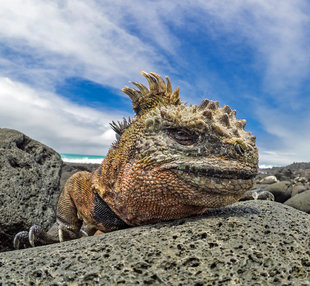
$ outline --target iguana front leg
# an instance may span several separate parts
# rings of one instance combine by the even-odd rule
[[[42,245],[55,243],[82,237],[83,236],[92,235],[96,232],[96,228],[92,227],[91,224],[84,227],[82,227],[83,222],[83,218],[91,217],[90,211],[91,207],[94,203],[94,196],[91,191],[91,173],[87,172],[78,172],[70,177],[66,183],[64,189],[61,194],[58,201],[56,213],[56,221],[50,229],[46,232],[42,227],[35,225],[31,227],[29,231],[23,231],[16,234],[13,244],[16,249],[23,247]]]

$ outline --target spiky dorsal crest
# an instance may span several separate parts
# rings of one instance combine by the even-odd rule
[[[127,120],[124,116],[123,119],[123,121],[116,121],[118,122],[113,121],[110,124],[111,128],[115,131],[116,135],[117,142],[116,143],[118,142],[120,137],[124,131],[124,130],[128,128],[131,123],[131,120],[129,116]]]
[[[146,78],[149,84],[149,89],[141,83],[136,82],[132,82],[138,89],[133,88],[125,86],[122,90],[125,93],[131,98],[134,112],[140,117],[143,113],[161,105],[180,105],[179,87],[173,93],[171,84],[170,80],[166,75],[166,84],[162,77],[157,74],[152,72],[148,73],[141,71],[140,73]]]

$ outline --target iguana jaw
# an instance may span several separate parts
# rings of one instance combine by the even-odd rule
[[[253,179],[233,178],[229,178],[213,176],[202,176],[196,175],[192,173],[188,173],[177,171],[175,172],[178,173],[179,179],[183,181],[185,184],[189,184],[203,192],[206,192],[210,194],[234,194],[243,193],[253,185]]]
[[[224,194],[243,193],[253,185],[253,180],[257,171],[255,167],[251,168],[250,166],[243,166],[231,164],[230,166],[212,167],[215,165],[213,161],[212,164],[170,164],[165,166],[162,170],[168,170],[173,173],[180,181],[193,186],[200,190],[210,193],[220,193]]]
[[[207,177],[210,178],[228,179],[245,180],[253,179],[255,177],[255,173],[245,170],[231,170],[227,169],[227,170],[212,168],[203,168],[199,166],[196,166],[184,165],[175,169],[170,169],[176,172],[182,176],[187,174],[194,177],[205,178]]]

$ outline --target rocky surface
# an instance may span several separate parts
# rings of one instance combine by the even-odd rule
[[[38,224],[47,229],[55,222],[55,211],[58,198],[60,193],[67,179],[74,173],[80,171],[91,171],[97,168],[99,164],[81,164],[63,163],[58,153],[52,149],[42,144],[15,130],[7,129],[0,129],[0,231],[0,252],[4,251],[13,250],[12,242],[16,233],[22,230],[27,230],[34,224]]]
[[[238,202],[235,205],[208,212],[202,216],[117,231],[101,235],[47,246],[8,252],[0,253],[0,283],[14,285],[181,285],[310,285],[310,226],[309,215],[279,203],[263,201]]]
[[[285,200],[284,204],[300,210],[305,212],[310,213],[310,190],[307,190],[292,197],[286,201]],[[309,219],[310,221],[310,218]]]
[[[276,201],[290,206],[310,214],[310,163],[294,163],[284,167],[277,167],[269,169],[261,169],[258,175],[257,175],[253,189],[258,189],[265,190],[271,192],[274,196]]]
[[[12,240],[17,232],[24,229],[28,229],[34,223],[47,227],[55,221],[55,217],[54,212],[59,193],[59,179],[62,163],[60,156],[52,149],[32,139],[17,131],[9,129],[0,129],[0,228],[0,251],[12,249]]]

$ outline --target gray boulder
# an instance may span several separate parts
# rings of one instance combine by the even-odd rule
[[[0,283],[11,285],[175,285],[309,285],[310,269],[309,247],[310,243],[310,224],[309,215],[284,205],[267,201],[249,201],[236,203],[235,205],[216,210],[209,211],[202,216],[117,231],[105,234],[52,245],[4,253],[0,254]]]
[[[303,211],[310,214],[310,190],[308,190],[301,193],[297,194],[285,202],[284,203],[284,204],[292,207],[301,211]],[[310,248],[310,245],[309,246]]]
[[[268,184],[266,185],[270,184],[273,184],[278,182],[278,179],[274,176],[267,176],[263,178],[260,182],[260,184]]]
[[[307,169],[303,171],[302,176],[306,177],[309,182],[310,182],[310,169]]]
[[[310,189],[308,185],[305,185],[301,183],[299,183],[297,184],[292,186],[292,191],[291,195],[292,197],[307,190],[308,189]]]
[[[302,176],[297,176],[299,177],[294,178],[294,180],[293,180],[295,184],[301,183],[304,184],[308,183],[308,179],[307,178]]]
[[[0,129],[0,229],[0,251],[12,249],[12,241],[15,234],[19,231],[27,229],[34,224],[39,224],[46,228],[52,224],[55,220],[54,210],[59,194],[59,179],[62,163],[60,156],[52,149],[32,139],[17,131],[9,129]]]
[[[291,187],[291,182],[289,181],[283,181],[269,185],[265,187],[265,190],[270,192],[274,195],[276,203],[277,202],[283,203],[291,197],[292,188]]]

